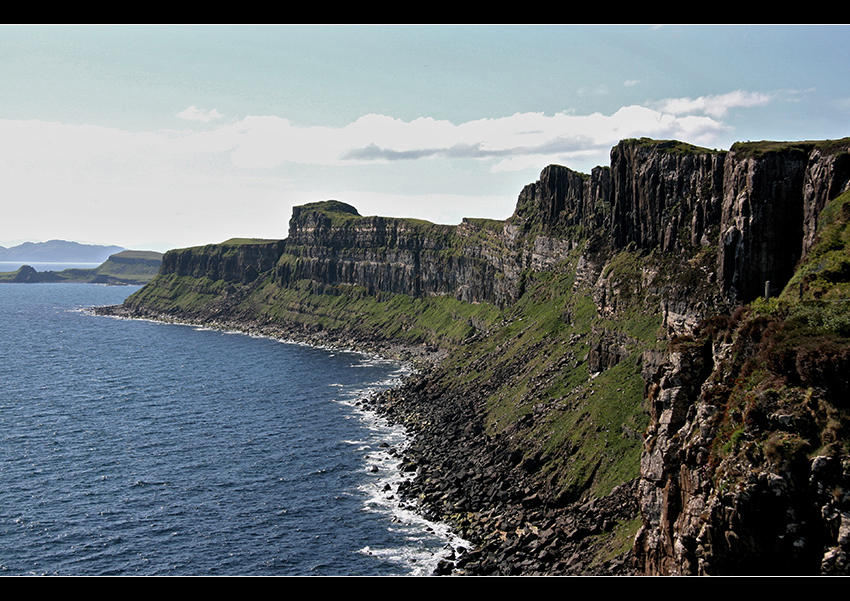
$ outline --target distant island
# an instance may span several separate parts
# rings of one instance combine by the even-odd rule
[[[39,272],[29,265],[22,265],[18,270],[10,272],[0,272],[0,283],[89,283],[119,285],[145,285],[158,273],[164,254],[153,251],[122,250],[111,255],[98,267],[89,269],[81,268],[71,268],[59,271],[51,271]],[[119,247],[97,247],[102,248],[121,248]]]
[[[107,260],[110,256],[125,250],[122,246],[116,246],[91,245],[61,240],[51,240],[46,242],[25,242],[19,245],[8,248],[0,246],[0,261],[7,262],[21,261],[21,264],[29,262],[54,262],[101,263]]]

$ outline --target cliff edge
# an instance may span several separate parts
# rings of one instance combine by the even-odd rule
[[[583,174],[553,164],[520,192],[514,214],[506,220],[466,219],[455,227],[411,219],[365,216],[341,201],[323,201],[294,208],[285,240],[240,240],[166,253],[158,276],[112,312],[235,327],[317,343],[352,346],[423,361],[421,373],[367,404],[406,425],[415,437],[405,464],[417,477],[397,494],[434,518],[450,522],[478,547],[444,564],[440,571],[473,574],[620,574],[845,573],[850,509],[846,425],[847,361],[848,234],[845,225],[850,177],[850,140],[736,144],[728,151],[708,150],[677,141],[624,140],[611,150],[611,165]]]

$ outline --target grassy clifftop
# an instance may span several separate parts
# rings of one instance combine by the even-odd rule
[[[610,559],[627,557],[640,527],[645,550],[662,567],[699,537],[671,518],[679,510],[698,527],[711,516],[694,502],[743,488],[748,471],[794,455],[804,463],[816,452],[847,459],[849,372],[850,193],[834,198],[821,213],[817,208],[847,183],[845,144],[794,145],[818,160],[800,162],[797,150],[790,159],[822,184],[818,199],[800,189],[782,189],[785,202],[802,210],[754,230],[735,231],[723,220],[744,190],[754,202],[753,212],[777,204],[772,170],[765,170],[765,181],[727,180],[725,169],[744,169],[734,156],[674,142],[624,141],[612,158],[612,170],[597,170],[589,177],[552,165],[521,192],[515,214],[506,221],[468,219],[454,227],[414,220],[362,216],[350,205],[330,200],[295,208],[288,238],[277,243],[242,240],[167,255],[162,272],[124,303],[127,313],[233,327],[322,344],[353,346],[409,358],[430,355],[441,359],[375,404],[417,434],[416,457],[408,459],[418,478],[407,491],[429,515],[450,522],[480,545],[478,556],[457,562],[468,573],[624,573],[631,569]],[[735,309],[740,300],[730,282],[760,290],[777,257],[769,250],[778,231],[802,230],[803,206],[820,215],[817,241],[782,283],[783,294]],[[783,162],[774,152],[786,144],[733,147],[747,162],[769,153],[765,165]],[[663,540],[680,527],[681,544],[652,543]],[[735,548],[728,565],[746,560]],[[766,257],[755,271],[746,269],[757,257]],[[835,155],[815,157],[820,148],[835,150]],[[771,419],[786,428],[764,429]],[[678,429],[693,424],[691,435]]]

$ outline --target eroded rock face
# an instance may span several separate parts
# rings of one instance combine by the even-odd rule
[[[515,214],[500,227],[483,226],[470,219],[457,226],[429,224],[413,220],[360,216],[352,206],[328,200],[343,218],[334,220],[327,211],[295,206],[286,241],[228,247],[214,244],[199,253],[196,248],[169,252],[164,259],[164,272],[243,283],[273,268],[284,252],[293,258],[277,265],[276,276],[281,286],[304,278],[328,285],[349,284],[375,291],[413,295],[452,295],[465,301],[509,305],[522,293],[520,272],[527,267],[543,271],[564,260],[582,241],[595,236],[607,242],[612,253],[630,247],[673,254],[700,247],[717,252],[716,276],[726,301],[739,304],[782,288],[813,240],[818,214],[826,202],[848,186],[850,167],[846,144],[824,149],[809,143],[756,155],[745,144],[723,153],[672,142],[627,140],[612,148],[610,168],[595,168],[588,176],[554,164],[545,168],[537,182],[527,185],[520,193]],[[710,307],[690,308],[677,291],[670,291],[674,299],[664,309],[676,322],[693,323],[692,315],[710,313]]]
[[[813,243],[819,214],[827,202],[846,189],[850,179],[849,158],[846,143],[824,151],[811,143],[790,146],[755,155],[749,145],[735,145],[728,154],[725,165],[723,201],[720,228],[718,271],[722,287],[731,301],[739,303],[749,302],[759,296],[774,294],[781,290],[790,278],[797,262],[804,256]]]
[[[209,245],[205,247],[170,250],[163,256],[161,273],[223,281],[245,283],[253,281],[261,273],[268,272],[273,269],[281,254],[282,242],[278,241],[259,243]]]
[[[718,224],[723,193],[723,167],[725,153],[702,150],[689,147],[678,151],[678,143],[638,141],[623,141],[611,151],[611,235],[616,247],[624,247],[631,242],[642,248],[657,248],[666,252],[680,250],[684,242],[695,246],[711,243],[712,229]]]
[[[640,502],[644,523],[636,538],[635,555],[641,572],[652,575],[777,575],[848,574],[847,514],[850,507],[850,466],[837,455],[811,453],[829,440],[831,406],[842,401],[827,389],[776,387],[782,374],[760,375],[750,370],[766,364],[761,357],[772,324],[755,319],[673,346],[649,376],[647,400],[651,418],[641,462]],[[768,385],[752,385],[757,377]]]
[[[468,302],[487,302],[502,306],[515,300],[518,269],[512,256],[506,253],[501,225],[485,227],[468,220],[457,226],[438,225],[414,220],[373,217],[361,217],[355,213],[335,222],[333,216],[324,211],[298,209],[293,215],[285,248],[287,259],[278,263],[276,275],[281,285],[285,286],[296,280],[308,279],[328,285],[347,285],[363,287],[373,293],[386,292],[417,297],[431,295],[449,295]]]
[[[833,145],[806,143],[780,145],[762,152],[757,144],[735,144],[729,152],[715,152],[670,142],[639,141],[632,140],[619,143],[611,152],[610,211],[609,235],[615,249],[635,243],[636,247],[678,253],[686,247],[716,247],[718,252],[717,274],[726,299],[733,303],[745,303],[765,294],[776,294],[788,281],[796,265],[814,241],[818,215],[827,202],[846,189],[850,180],[850,158],[847,140]]]
[[[775,295],[792,276],[794,267],[802,255],[804,202],[803,186],[809,157],[802,152],[772,153],[762,157],[738,157],[739,153],[732,151],[729,156],[724,186],[725,195],[721,220],[722,240],[719,258],[722,267],[721,280],[730,297],[743,302],[765,295],[766,283]]]
[[[766,390],[758,390],[736,411],[728,412],[733,381],[743,373],[742,358],[756,356],[762,331],[699,331],[704,320],[783,287],[812,244],[819,213],[850,181],[850,142],[789,144],[764,149],[739,144],[724,153],[671,142],[629,139],[611,150],[611,168],[597,168],[588,176],[553,164],[520,193],[514,215],[501,224],[471,219],[452,227],[410,220],[360,216],[354,208],[340,203],[295,208],[286,241],[171,251],[164,259],[162,272],[246,284],[267,276],[283,287],[308,280],[318,290],[357,285],[372,294],[440,295],[508,307],[523,295],[527,273],[575,267],[573,290],[588,289],[600,324],[587,337],[587,362],[593,375],[640,356],[650,422],[641,459],[638,499],[644,520],[634,548],[640,571],[648,574],[847,573],[850,548],[850,466],[795,445],[800,430],[813,427],[809,412],[788,413]],[[616,331],[616,321],[634,316],[659,318],[668,349],[655,346],[639,355],[642,342]],[[802,387],[794,393],[801,406],[830,400]],[[745,436],[757,431],[773,433],[756,445]],[[484,471],[494,457],[476,450]],[[454,412],[465,400],[442,398]],[[480,444],[478,431],[469,433],[470,443]]]
[[[610,185],[610,169],[600,167],[594,168],[589,176],[558,165],[550,165],[543,170],[537,182],[525,186],[518,197],[517,208],[511,221],[524,223],[527,230],[536,225],[547,237],[556,234],[563,238],[576,233],[569,228],[582,227],[586,232],[605,227],[606,213],[603,206],[609,201]]]

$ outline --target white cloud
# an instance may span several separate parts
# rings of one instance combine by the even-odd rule
[[[505,118],[470,121],[456,126],[447,122],[407,123],[385,117],[370,116],[370,128],[347,139],[341,146],[349,148],[341,155],[342,163],[387,162],[435,157],[497,160],[493,168],[497,171],[524,168],[528,164],[558,161],[563,162],[571,157],[586,157],[594,154],[604,160],[611,147],[624,138],[643,137],[675,138],[699,144],[708,144],[727,128],[723,123],[702,115],[677,115],[639,106],[622,107],[612,115],[597,113],[581,116],[560,113],[549,116],[539,113],[519,113]]]
[[[506,117],[478,119],[458,124],[425,116],[408,121],[380,114],[367,114],[342,127],[300,126],[278,116],[250,116],[234,122],[221,122],[195,132],[192,128],[136,132],[98,126],[0,119],[0,179],[4,184],[4,219],[0,226],[0,238],[39,238],[75,236],[80,239],[110,238],[103,242],[129,244],[134,231],[148,238],[180,240],[179,245],[212,241],[231,235],[270,237],[285,235],[289,196],[303,193],[308,200],[318,200],[337,190],[332,173],[349,173],[360,166],[388,164],[422,166],[407,195],[379,195],[369,184],[377,172],[389,172],[395,188],[400,170],[371,170],[369,177],[341,178],[362,187],[359,196],[346,191],[364,207],[380,198],[384,204],[373,208],[377,214],[389,214],[393,202],[406,214],[456,223],[455,213],[489,215],[484,208],[500,206],[497,216],[504,217],[518,190],[507,190],[503,201],[481,196],[481,179],[488,172],[518,172],[558,163],[582,171],[607,163],[611,148],[624,138],[643,137],[675,139],[706,146],[729,128],[718,116],[733,106],[759,106],[767,97],[740,92],[711,98],[670,100],[660,106],[624,106],[612,114],[518,113]],[[450,185],[456,196],[433,194],[434,188],[423,184],[422,174],[434,173],[424,161],[436,159],[455,162],[439,179]],[[212,118],[219,113],[190,107],[183,116]],[[303,173],[321,174],[309,181]],[[69,233],[73,222],[78,234]],[[297,168],[317,165],[320,169]]]
[[[638,85],[641,81],[636,79],[630,79],[632,80],[627,80],[623,83],[624,87],[632,87]]]
[[[720,95],[702,96],[694,99],[690,98],[673,98],[662,100],[657,104],[660,110],[676,115],[695,112],[702,113],[718,119],[725,117],[730,109],[740,107],[748,108],[756,106],[764,106],[773,99],[772,95],[755,92],[749,92],[739,90]]]
[[[204,131],[176,130],[134,133],[96,126],[0,120],[0,159],[25,170],[38,165],[57,173],[64,165],[70,177],[145,177],[142,173],[170,174],[191,166],[201,169],[215,158],[216,169],[220,171],[224,163],[232,170],[267,170],[287,164],[347,166],[434,158],[489,161],[494,171],[504,171],[535,163],[568,162],[569,157],[599,156],[600,164],[606,161],[609,150],[623,138],[642,137],[673,138],[707,146],[728,127],[716,117],[733,106],[754,106],[766,102],[765,96],[740,92],[710,98],[666,100],[662,109],[633,105],[622,108],[610,115],[595,113],[589,115],[520,113],[505,117],[473,120],[458,124],[426,117],[407,121],[379,114],[368,114],[343,127],[299,126],[277,116],[251,116]],[[199,116],[213,114],[192,108],[188,114]]]
[[[178,118],[195,121],[199,121],[207,123],[223,118],[223,115],[216,110],[218,109],[213,109],[206,111],[200,109],[193,105],[183,111],[177,114]]]

